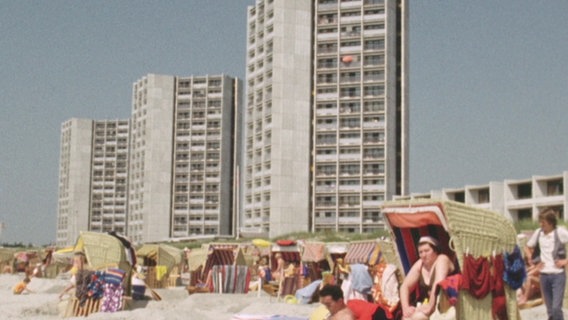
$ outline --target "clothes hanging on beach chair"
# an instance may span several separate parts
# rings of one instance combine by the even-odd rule
[[[85,270],[79,270],[76,275],[76,290],[75,295],[79,302],[79,306],[80,304],[81,308],[89,297],[88,293],[89,291],[89,285],[91,281],[92,277],[94,273],[93,271]]]
[[[104,290],[103,285],[104,287],[105,281],[104,282],[105,273],[102,271],[97,271],[92,274],[90,281],[87,286],[87,297],[94,299],[99,299],[103,296]]]
[[[114,312],[122,310],[123,304],[123,295],[124,291],[121,285],[110,283],[106,283],[104,286],[104,291],[100,308],[100,312]]]

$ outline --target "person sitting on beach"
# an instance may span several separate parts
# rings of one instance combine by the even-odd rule
[[[404,280],[400,288],[400,298],[403,314],[403,319],[418,319],[422,320],[429,319],[436,307],[436,296],[438,283],[454,272],[455,268],[449,257],[441,253],[439,242],[434,238],[429,236],[425,236],[420,238],[418,245],[419,260],[414,263]],[[416,306],[411,305],[410,294],[417,286],[419,294],[416,298]]]
[[[32,280],[28,277],[27,277],[20,282],[14,286],[12,290],[14,295],[19,295],[25,292],[26,291],[30,293],[33,293],[33,291],[26,287],[31,281]]]
[[[320,303],[322,304],[329,310],[330,316],[326,319],[331,320],[355,320],[355,317],[353,313],[347,306],[344,300],[343,296],[343,292],[340,286],[334,285],[326,285],[319,291]]]
[[[522,305],[527,303],[531,299],[535,296],[540,296],[540,271],[538,266],[534,265],[532,266],[528,266],[526,271],[527,275],[526,279],[522,287],[518,291],[517,299],[518,305]]]
[[[81,271],[83,271],[86,261],[86,257],[84,253],[80,252],[76,252],[74,255],[73,260],[73,266],[71,269],[71,273],[72,275],[70,280],[70,284],[60,293],[59,298],[62,299],[65,294],[76,287],[77,279],[76,281],[77,274]]]
[[[273,278],[278,281],[282,280],[284,279],[285,263],[284,259],[282,257],[281,253],[276,253],[275,256],[274,256],[277,262],[277,267],[275,271],[273,272],[272,273]]]

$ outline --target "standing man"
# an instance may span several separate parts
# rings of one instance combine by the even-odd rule
[[[343,292],[339,286],[335,285],[330,285],[326,285],[319,291],[320,301],[330,312],[330,316],[327,320],[355,320],[354,314],[352,312],[347,306],[344,301]]]
[[[535,231],[527,243],[527,247],[532,250],[532,259],[530,259],[530,264],[540,271],[540,284],[547,311],[548,319],[553,320],[564,320],[562,308],[566,282],[566,275],[565,268],[568,263],[565,246],[568,241],[568,231],[563,227],[557,227],[557,222],[558,216],[555,210],[548,208],[539,213],[539,218],[540,228]]]

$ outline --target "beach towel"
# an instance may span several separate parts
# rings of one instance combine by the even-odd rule
[[[164,265],[159,265],[155,267],[156,275],[156,279],[157,281],[161,281],[163,277],[167,274],[167,267]]]
[[[462,278],[463,279],[462,288],[469,291],[472,296],[478,299],[481,299],[491,292],[492,286],[490,270],[490,261],[485,257],[474,258],[473,256],[465,254],[464,257],[464,262]]]
[[[105,312],[113,312],[120,311],[122,308],[123,299],[122,298],[124,291],[121,284],[106,283],[104,286],[104,291],[101,302],[100,311]]]
[[[516,244],[512,253],[505,252],[504,261],[504,266],[505,270],[503,276],[503,280],[514,290],[521,288],[527,276],[525,264],[519,247]]]
[[[322,282],[322,280],[316,280],[311,283],[305,287],[298,290],[297,290],[295,295],[297,300],[299,304],[308,304],[311,300],[312,297],[319,287]]]
[[[368,271],[367,266],[360,264],[354,264],[350,266],[351,272],[349,279],[351,280],[351,288],[354,290],[363,294],[369,294],[373,285],[373,281]]]

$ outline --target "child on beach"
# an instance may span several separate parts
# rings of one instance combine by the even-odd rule
[[[33,291],[26,287],[31,282],[30,278],[26,277],[24,280],[15,285],[12,290],[14,295],[19,295],[26,291],[30,293],[33,293]]]

